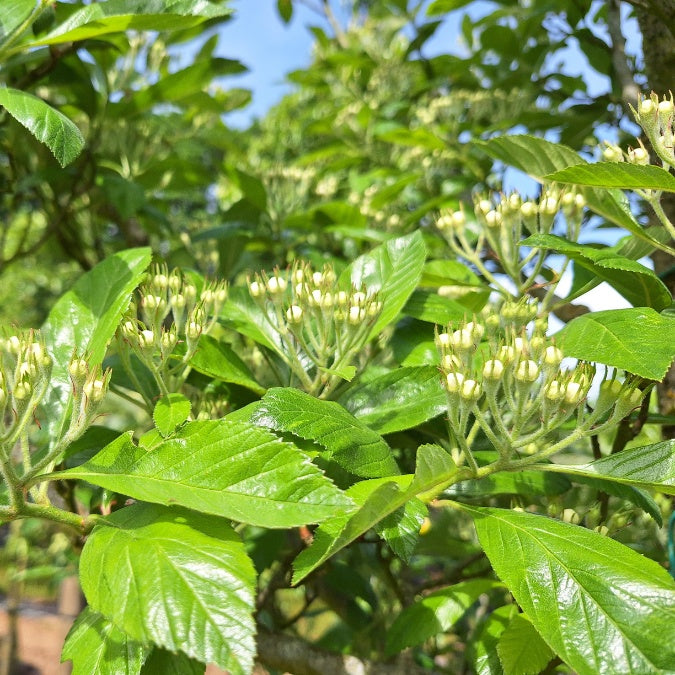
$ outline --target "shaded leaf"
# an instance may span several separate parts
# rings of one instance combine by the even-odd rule
[[[173,653],[164,649],[155,647],[145,663],[140,675],[203,675],[206,667],[204,663],[195,660],[182,653]]]
[[[393,552],[405,562],[409,562],[419,539],[420,528],[428,512],[426,505],[414,497],[402,507],[385,517],[376,527],[376,531],[386,542]]]
[[[518,614],[518,609],[515,603],[499,607],[491,612],[477,627],[475,637],[467,646],[468,656],[476,675],[503,675],[504,672],[497,651],[497,646],[500,636],[504,631],[512,618]]]
[[[497,650],[504,672],[510,675],[539,675],[554,656],[554,653],[542,638],[525,614],[518,614],[512,618],[509,624],[501,634],[498,641]]]
[[[153,420],[157,428],[162,436],[168,436],[179,426],[187,420],[191,411],[191,403],[186,397],[178,393],[172,393],[159,399],[153,411]]]
[[[563,480],[540,480],[545,476],[551,477],[551,474],[542,474],[535,471],[524,470],[516,472],[498,472],[477,480],[469,480],[453,485],[447,492],[451,495],[469,497],[479,497],[491,495],[510,494],[517,494],[533,496],[554,496],[562,494],[571,488],[571,482],[561,476],[555,476]]]

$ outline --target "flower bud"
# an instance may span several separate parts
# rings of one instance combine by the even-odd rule
[[[446,347],[446,348],[450,346],[450,333],[445,332],[437,334],[436,339],[436,344],[440,347]]]
[[[565,390],[564,398],[565,402],[571,405],[578,405],[585,398],[585,390],[581,383],[574,381],[572,381],[567,383]]]
[[[465,351],[474,347],[474,339],[470,330],[463,329],[454,331],[450,337],[450,345],[457,350]]]
[[[526,360],[519,363],[515,375],[516,380],[526,383],[532,383],[539,377],[539,367],[533,360]]]
[[[616,402],[614,412],[614,416],[619,419],[626,417],[631,412],[640,405],[645,394],[646,393],[638,389],[633,389],[631,390],[625,390],[619,397]]]
[[[469,332],[472,336],[476,342],[480,341],[485,331],[484,325],[474,322],[469,322],[464,326],[464,330]]]
[[[613,406],[624,389],[622,385],[618,380],[604,380],[600,385],[595,407],[595,410],[598,414],[604,412]]]
[[[257,281],[252,281],[249,285],[249,291],[252,297],[257,298],[263,294],[264,290],[262,285]]]
[[[161,348],[164,353],[170,353],[175,346],[177,341],[177,337],[175,333],[169,332],[164,332],[161,337]]]
[[[465,378],[461,373],[449,372],[446,376],[446,386],[447,390],[451,393],[459,393],[463,385]]]
[[[366,317],[366,312],[364,308],[354,305],[349,308],[348,319],[349,323],[353,325],[357,325],[361,323]]]
[[[442,359],[441,366],[444,370],[449,371],[455,371],[462,367],[462,363],[456,355],[452,354],[445,354]]]
[[[87,362],[83,359],[74,358],[70,363],[68,367],[68,372],[75,382],[82,381],[85,379],[88,373],[88,366]]]
[[[495,210],[491,210],[485,214],[485,218],[487,226],[494,228],[501,226],[503,219],[501,212]]]
[[[30,383],[23,381],[17,383],[14,389],[13,394],[14,398],[18,401],[24,401],[30,397],[32,389]]]
[[[267,284],[267,288],[270,294],[274,295],[278,295],[282,294],[286,290],[287,284],[286,280],[282,277],[277,276],[273,276],[269,278]]]
[[[624,162],[624,156],[621,148],[615,145],[609,144],[602,150],[602,156],[605,161],[610,162]]]
[[[360,306],[366,303],[367,298],[366,294],[360,291],[355,291],[351,296],[351,302],[353,305]]]
[[[649,165],[649,156],[647,152],[644,148],[638,147],[640,148],[630,149],[628,152],[628,156],[629,162],[639,165]]]
[[[555,346],[551,345],[544,350],[543,359],[544,365],[557,368],[563,360],[563,354],[561,350]]]
[[[526,201],[521,205],[520,210],[521,216],[527,221],[535,218],[537,214],[538,210],[537,206],[534,202],[530,201]]]
[[[83,391],[88,400],[94,403],[97,403],[101,401],[105,395],[106,389],[104,381],[98,379],[94,379],[87,382],[84,386]]]
[[[514,347],[510,345],[502,345],[499,349],[496,357],[506,365],[510,364],[515,359],[516,355],[516,351]]]
[[[639,111],[640,115],[646,115],[651,114],[655,111],[655,107],[654,102],[650,99],[645,99],[640,102]]]
[[[565,384],[557,380],[553,380],[547,384],[544,390],[544,394],[547,399],[552,402],[556,402],[561,400],[565,397],[566,388]]]
[[[300,323],[302,321],[303,311],[301,307],[297,305],[291,305],[286,312],[287,319],[289,323],[294,324]]]
[[[191,340],[195,340],[198,339],[202,332],[202,327],[199,323],[192,321],[187,325],[186,330],[186,337]]]
[[[493,359],[486,361],[486,362],[483,368],[483,376],[485,380],[497,381],[501,379],[503,375],[505,367],[503,362],[498,359]]]
[[[461,383],[460,396],[463,400],[469,402],[474,402],[478,400],[482,393],[481,387],[479,383],[472,379],[466,379]]]
[[[155,336],[152,330],[144,330],[140,332],[138,337],[140,349],[153,349],[155,342]]]
[[[488,213],[493,210],[493,205],[491,201],[486,199],[482,199],[477,202],[476,206],[476,210],[480,213],[484,215]]]
[[[562,511],[561,518],[564,522],[572,524],[578,524],[580,521],[580,516],[575,510],[570,508],[567,508]]]

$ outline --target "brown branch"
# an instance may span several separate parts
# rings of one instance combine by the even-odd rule
[[[629,105],[636,105],[640,91],[634,79],[625,51],[625,39],[621,29],[620,0],[609,0],[607,11],[607,26],[611,41],[611,58],[614,71],[621,87],[621,98],[625,114],[629,112]]]
[[[258,659],[264,666],[297,675],[428,675],[429,671],[418,666],[405,654],[390,662],[377,662],[315,648],[301,639],[281,633],[273,633],[260,628],[257,639],[258,647]]]

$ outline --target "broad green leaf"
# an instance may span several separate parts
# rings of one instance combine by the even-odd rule
[[[80,153],[84,147],[85,140],[77,126],[67,117],[41,99],[26,92],[6,87],[0,85],[0,105],[23,126],[30,131],[37,140],[47,146],[62,167],[71,163]]]
[[[476,579],[458,583],[446,588],[431,593],[415,603],[405,608],[397,617],[387,632],[386,641],[386,651],[390,656],[408,647],[415,646],[436,635],[447,631],[456,623],[481,595],[500,585],[490,579]]]
[[[625,370],[645,378],[658,381],[662,380],[675,356],[675,319],[659,314],[650,308],[628,308],[630,309],[609,310],[585,314],[570,321],[555,337],[557,344],[567,356],[587,361],[593,361]]]
[[[541,138],[525,135],[513,135],[493,138],[488,141],[474,141],[491,156],[519,169],[538,180],[543,181],[547,175],[570,166],[588,164],[576,152],[569,147],[551,142]],[[632,215],[624,195],[619,191],[586,187],[581,190],[586,200],[588,208],[644,240],[653,241]]]
[[[105,616],[87,606],[76,619],[67,636],[61,653],[61,662],[71,660],[73,665],[73,675],[89,675],[93,673],[100,675],[139,675],[147,653],[147,647],[137,641],[132,640]]]
[[[212,662],[236,675],[250,672],[255,654],[255,624],[252,614],[254,610],[255,571],[238,536],[224,520],[176,507],[169,508],[146,504],[133,504],[114,513],[92,531],[83,549],[80,564],[80,581],[89,606],[107,617],[134,640],[143,643],[151,643],[172,651],[178,651],[205,663]]]
[[[5,41],[10,35],[17,28],[30,17],[31,13],[36,7],[36,0],[4,0],[0,17],[0,43]]]
[[[631,486],[653,489],[666,494],[675,495],[675,440],[670,440],[650,445],[631,448],[602,458],[588,464],[571,465],[553,464],[535,464],[534,468],[544,471],[554,471],[576,476],[585,476],[607,480]]]
[[[554,496],[563,494],[571,488],[571,483],[562,476],[555,476],[563,480],[540,480],[545,476],[551,477],[551,474],[544,474],[534,471],[524,470],[516,472],[498,472],[477,480],[469,480],[453,485],[447,492],[451,495],[469,497],[483,497],[491,495],[510,494],[536,496]]]
[[[543,638],[566,663],[581,675],[595,675],[602,673],[642,674],[672,672],[675,661],[675,582],[658,564],[610,538],[583,528],[529,513],[501,509],[460,505],[473,517],[480,542],[496,573],[504,582]]]
[[[191,411],[191,402],[186,397],[179,393],[170,393],[168,396],[164,396],[157,402],[153,411],[153,420],[161,435],[165,437],[169,435],[188,419]]]
[[[198,348],[191,360],[190,365],[194,370],[214,378],[227,382],[243,386],[262,396],[267,390],[256,382],[247,366],[237,355],[230,346],[207,335],[200,336]]]
[[[439,353],[434,341],[434,327],[429,324],[413,320],[401,322],[396,328],[390,343],[396,360],[402,367],[409,367],[425,365],[434,365],[439,363]]]
[[[420,528],[428,512],[426,505],[418,499],[413,498],[402,507],[385,517],[376,527],[377,533],[381,536],[396,555],[408,563],[414,551],[419,539]]]
[[[383,306],[382,312],[370,332],[370,338],[379,335],[382,329],[395,319],[416,287],[421,276],[426,255],[426,250],[420,230],[411,234],[393,239],[356,259],[341,275],[340,282],[344,284],[349,282],[358,289],[365,288],[368,293],[378,292]]]
[[[542,638],[525,614],[518,614],[512,618],[509,624],[501,634],[498,641],[497,650],[504,672],[510,675],[539,675],[554,656],[554,652]]]
[[[378,139],[387,142],[407,146],[425,148],[429,150],[446,150],[446,143],[431,131],[423,127],[419,127],[415,129],[411,129],[408,127],[398,126],[392,129],[380,131],[375,134]]]
[[[68,366],[74,352],[86,356],[91,368],[102,363],[107,348],[131,299],[131,294],[141,281],[144,273],[151,260],[150,248],[127,249],[110,256],[84,275],[54,305],[41,329],[41,333],[54,362],[49,387],[42,404],[49,412],[47,427],[54,441],[58,436],[64,416],[68,409],[72,387]]]
[[[83,7],[74,13],[64,22],[48,34],[37,40],[28,43],[28,47],[57,44],[79,41],[131,30],[137,31],[154,30],[184,30],[198,25],[209,19],[223,18],[232,12],[228,7],[205,0],[165,0],[161,2],[154,0],[108,0]]]
[[[415,290],[402,310],[406,315],[422,321],[443,325],[468,319],[484,305],[487,298],[483,296],[478,296],[473,308],[456,300],[442,296],[435,292]]]
[[[205,671],[206,665],[199,661],[195,660],[180,652],[175,653],[159,648],[155,647],[146,661],[141,671],[141,675],[203,675]]]
[[[437,259],[439,260],[430,260],[425,263],[422,277],[420,281],[420,286],[428,286],[437,287],[445,285],[454,285],[472,287],[476,287],[476,289],[489,292],[489,288],[481,283],[480,279],[467,265],[455,260]]]
[[[636,261],[622,256],[612,249],[600,249],[574,243],[557,236],[539,234],[530,237],[523,241],[523,245],[556,250],[587,269],[600,279],[606,281],[634,306],[650,306],[658,312],[671,305],[672,299],[670,291],[653,271]]]
[[[432,366],[413,368],[402,368],[394,370],[382,376],[351,388],[339,401],[350,413],[379,434],[386,434],[411,428],[447,411],[447,397],[441,386],[438,369]]]
[[[283,22],[287,24],[291,21],[293,14],[293,7],[292,0],[277,0],[277,10]]]
[[[649,165],[643,166],[622,162],[598,162],[591,164],[581,164],[563,169],[544,176],[546,180],[570,184],[612,188],[661,190],[675,193],[675,177],[667,171],[657,166]]]
[[[288,388],[273,388],[268,391],[250,418],[253,423],[276,430],[288,432],[305,439],[315,441],[327,449],[326,458],[334,461],[354,475],[368,478],[395,475],[400,472],[387,443],[379,435],[337,403],[317,399],[299,390]]]
[[[467,653],[476,675],[505,675],[497,651],[499,638],[509,624],[511,619],[518,614],[518,606],[515,603],[496,608],[477,627],[475,637],[467,646]]]
[[[134,445],[129,434],[123,435],[83,465],[54,474],[66,478],[78,478],[137,499],[166,505],[177,504],[199,511],[262,527],[289,527],[318,522],[350,509],[351,503],[296,446],[281,441],[265,429],[246,423],[221,420],[187,423],[169,439],[153,446],[151,450]]]

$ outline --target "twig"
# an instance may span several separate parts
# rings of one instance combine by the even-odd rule
[[[611,56],[613,68],[621,87],[621,99],[625,114],[630,110],[629,104],[634,105],[638,99],[640,91],[635,81],[625,53],[625,39],[621,29],[620,0],[609,0],[607,8],[607,26],[611,41]]]

